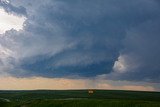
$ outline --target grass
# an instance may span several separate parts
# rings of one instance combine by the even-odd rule
[[[36,104],[36,107],[107,107],[105,106],[110,107],[160,107],[160,103],[156,102],[142,101],[137,101],[115,100],[99,100],[95,99],[93,100],[89,100],[85,99],[87,100],[50,100],[46,101],[40,100],[42,101],[36,101],[38,100],[28,103],[30,104],[25,104],[26,106],[31,107],[35,107]]]
[[[128,91],[123,91],[103,90],[98,90],[94,91],[94,94],[90,95],[87,90],[52,90],[54,91],[48,90],[38,90],[36,91],[0,91],[0,98],[1,98],[9,100],[11,101],[9,102],[2,100],[0,100],[0,107],[160,107],[160,93],[158,92],[148,92]]]

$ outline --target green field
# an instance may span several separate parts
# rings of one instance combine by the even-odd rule
[[[34,91],[0,91],[0,107],[160,107],[160,92],[152,92],[124,91],[103,90],[95,90],[93,94],[88,94],[88,90],[38,90]]]

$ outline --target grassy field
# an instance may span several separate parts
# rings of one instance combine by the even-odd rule
[[[34,91],[0,91],[0,107],[160,107],[160,93],[158,92],[147,92],[129,91],[123,91],[103,90],[95,90],[93,94],[88,94],[88,91],[86,90],[41,90],[38,90]]]

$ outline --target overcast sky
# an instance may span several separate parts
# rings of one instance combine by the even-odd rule
[[[52,89],[64,89],[87,88],[120,89],[160,91],[159,83],[160,81],[160,4],[159,0],[44,0],[0,0],[0,79],[0,89],[37,89],[41,88]],[[7,82],[10,86],[6,85]],[[53,83],[50,86],[49,83]]]

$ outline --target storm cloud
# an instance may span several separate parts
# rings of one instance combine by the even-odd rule
[[[160,30],[160,4],[155,0],[136,0],[132,1],[124,0],[103,0],[99,1],[95,0],[46,0],[47,1],[39,0],[30,1],[26,0],[21,1],[17,0],[13,0],[8,3],[0,6],[9,13],[26,17],[26,20],[23,25],[23,29],[19,31],[12,29],[1,35],[0,36],[0,73],[6,73],[13,76],[20,77],[40,76],[47,77],[89,77],[94,77],[100,75],[107,75],[106,77],[111,79],[126,80],[130,80],[156,82],[160,80],[159,66],[160,62],[159,38]],[[123,63],[119,61],[120,57],[124,59]],[[122,65],[124,69],[119,70]],[[117,62],[119,65],[115,65]]]

